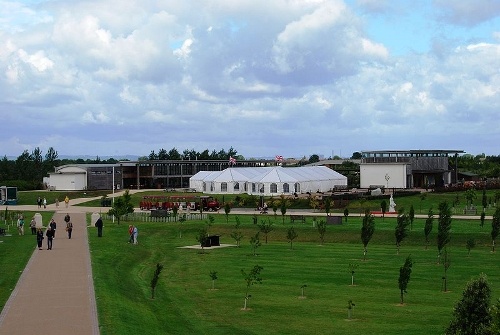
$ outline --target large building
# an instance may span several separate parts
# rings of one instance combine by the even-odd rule
[[[48,189],[69,191],[78,190],[88,190],[113,189],[113,185],[117,189],[154,189],[177,188],[189,188],[189,178],[201,171],[221,171],[229,167],[228,161],[210,160],[149,160],[147,161],[121,161],[115,164],[73,164],[56,167],[54,172],[50,173],[44,181]],[[263,167],[276,165],[275,160],[242,160],[230,164],[235,167]]]
[[[377,187],[386,188],[397,188],[402,189],[413,188],[440,187],[457,181],[457,166],[456,166],[458,154],[464,153],[464,151],[458,150],[409,150],[405,151],[393,150],[386,151],[362,151],[362,157],[360,165],[360,188],[373,188]],[[450,157],[454,157],[453,163],[450,164]]]

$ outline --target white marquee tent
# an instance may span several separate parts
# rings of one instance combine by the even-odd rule
[[[199,192],[215,194],[225,193],[232,194],[239,194],[243,193],[268,196],[273,195],[314,192],[327,192],[336,188],[346,188],[348,178],[325,166],[292,167],[286,168],[278,166],[276,167],[254,167],[228,168],[222,171],[201,171],[190,178],[190,187]]]

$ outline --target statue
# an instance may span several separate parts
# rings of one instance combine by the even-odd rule
[[[392,193],[390,197],[389,208],[389,212],[395,212],[396,203],[394,201]]]

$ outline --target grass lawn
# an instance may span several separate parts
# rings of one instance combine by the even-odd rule
[[[431,245],[427,251],[424,246],[423,219],[415,221],[409,236],[403,241],[400,254],[396,254],[394,233],[395,219],[376,219],[376,231],[368,247],[367,261],[363,261],[360,233],[361,217],[349,217],[348,223],[341,226],[328,226],[324,245],[320,245],[318,232],[310,223],[294,226],[298,236],[291,249],[285,237],[289,224],[282,225],[279,215],[266,245],[261,234],[261,245],[254,256],[248,239],[258,231],[250,216],[239,216],[244,237],[239,248],[233,247],[201,251],[179,247],[197,244],[195,236],[205,222],[171,223],[139,223],[139,245],[128,245],[128,221],[118,225],[105,220],[104,238],[97,238],[95,228],[90,228],[89,235],[101,334],[367,334],[441,334],[451,318],[453,307],[460,297],[467,281],[483,272],[488,275],[494,299],[500,297],[500,271],[497,253],[491,253],[490,221],[481,229],[478,221],[452,221],[452,240],[447,248],[452,261],[448,273],[448,292],[442,292],[443,266],[437,264],[437,250],[436,245],[437,219],[431,237]],[[235,216],[231,214],[227,225],[225,215],[215,215],[215,224],[208,229],[211,234],[221,234],[221,243],[234,243],[230,236],[234,230]],[[401,305],[398,284],[399,270],[410,253],[414,264],[405,304]],[[242,310],[246,286],[241,270],[249,272],[254,265],[262,266],[262,283],[251,286],[248,310]],[[164,266],[157,287],[155,300],[151,299],[150,284],[157,262]],[[468,257],[465,246],[466,240],[472,237],[476,240],[477,245]],[[355,286],[351,286],[349,263],[359,264],[354,277]],[[347,304],[350,299],[355,303],[352,318],[348,319]],[[216,271],[218,277],[213,290],[210,271]],[[307,285],[304,299],[300,298],[302,285]]]

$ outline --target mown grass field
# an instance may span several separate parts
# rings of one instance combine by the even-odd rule
[[[477,221],[453,221],[452,239],[448,247],[451,263],[448,273],[448,292],[442,292],[443,266],[438,264],[436,243],[437,219],[431,237],[431,244],[427,251],[424,246],[423,219],[416,220],[408,237],[403,242],[400,254],[396,253],[394,233],[395,219],[377,218],[375,234],[368,247],[367,260],[363,260],[360,233],[361,217],[349,217],[348,223],[341,226],[328,226],[324,245],[320,245],[318,232],[309,219],[306,225],[294,225],[298,235],[291,248],[285,237],[289,224],[282,225],[279,215],[266,245],[261,235],[261,245],[254,256],[248,239],[259,230],[251,221],[251,216],[239,216],[244,237],[239,248],[233,247],[201,251],[179,247],[197,244],[195,236],[206,222],[170,223],[139,223],[139,245],[128,245],[127,222],[120,224],[105,222],[104,238],[97,238],[94,228],[90,228],[90,242],[101,334],[362,334],[441,334],[451,318],[453,307],[460,297],[467,281],[483,272],[487,274],[495,299],[500,297],[500,270],[498,266],[499,254],[491,252],[490,227],[489,220],[482,229]],[[415,262],[404,305],[400,305],[398,284],[399,270],[408,254]],[[214,215],[216,223],[208,229],[211,234],[221,234],[221,243],[234,243],[229,234],[234,231],[235,215],[230,215],[228,224],[224,214]],[[246,285],[240,270],[249,271],[255,265],[263,266],[262,283],[250,287],[249,310],[242,310]],[[156,299],[151,299],[150,284],[157,262],[164,266],[156,291]],[[477,244],[468,257],[465,242],[473,236]],[[349,263],[359,264],[355,274],[355,286],[351,285]],[[352,299],[355,304],[352,319],[347,318],[347,301]],[[212,290],[211,271],[217,271],[216,289]],[[302,285],[307,285],[304,299],[300,299]],[[274,222],[274,216],[259,216],[260,220],[267,218]]]

